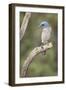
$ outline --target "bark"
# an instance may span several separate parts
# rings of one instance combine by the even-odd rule
[[[27,28],[29,22],[30,16],[31,18],[31,13],[29,12],[28,11],[25,15],[21,25],[20,34],[20,39],[21,41],[23,37]]]
[[[43,46],[37,47],[36,47],[30,52],[23,65],[21,69],[21,76],[24,77],[26,76],[29,66],[34,59],[33,58],[40,53],[45,51],[49,49],[53,46],[51,42]]]

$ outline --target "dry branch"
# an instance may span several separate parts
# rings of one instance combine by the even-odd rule
[[[31,16],[31,13],[29,12],[28,11],[25,15],[21,25],[20,34],[20,41],[22,39],[25,33],[26,29],[28,25],[29,20]]]
[[[45,50],[49,49],[53,46],[51,42],[43,46],[37,47],[34,48],[30,53],[26,59],[21,69],[21,76],[24,77],[25,77],[29,66],[34,59],[33,58],[38,54],[45,51]]]

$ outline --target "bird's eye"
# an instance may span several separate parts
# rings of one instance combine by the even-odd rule
[[[44,24],[41,25],[44,26]]]

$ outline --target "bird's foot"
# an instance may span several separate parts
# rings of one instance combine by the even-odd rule
[[[43,45],[41,45],[41,48],[44,49]]]
[[[46,44],[49,46],[49,43]]]
[[[46,55],[46,50],[41,53],[44,55]],[[44,49],[43,45],[42,44],[41,48]]]

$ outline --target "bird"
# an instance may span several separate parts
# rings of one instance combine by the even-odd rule
[[[42,21],[40,24],[41,29],[42,31],[41,36],[41,40],[42,46],[46,44],[50,42],[49,41],[51,37],[52,28],[48,22],[49,21]],[[44,55],[46,52],[47,51],[44,51]],[[42,48],[43,48],[44,47],[42,47]]]

